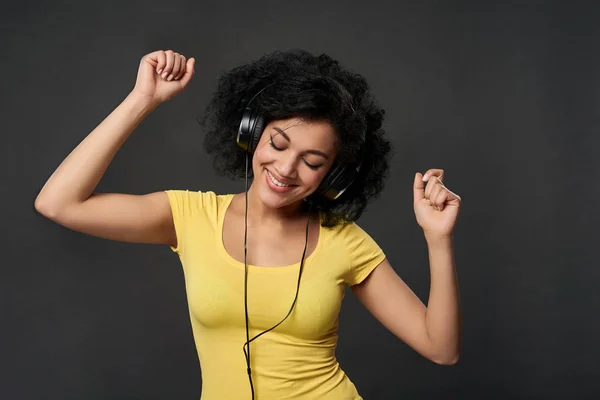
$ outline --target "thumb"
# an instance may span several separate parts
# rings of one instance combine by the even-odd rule
[[[417,172],[415,175],[414,183],[413,187],[414,201],[415,204],[421,200],[424,199],[425,188],[425,184],[422,179],[423,177],[421,173]]]
[[[186,64],[186,69],[184,75],[180,78],[180,82],[184,88],[189,82],[194,74],[195,59],[193,57],[189,59],[188,60]]]

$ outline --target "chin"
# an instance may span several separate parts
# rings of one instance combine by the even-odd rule
[[[278,193],[273,192],[269,187],[262,187],[259,193],[259,198],[263,204],[269,208],[277,209],[289,206],[297,202],[302,200],[302,199],[291,193],[283,195]]]
[[[302,201],[305,196],[298,190],[302,187],[296,187],[288,192],[281,193],[276,191],[270,187],[266,180],[269,179],[264,171],[264,177],[262,177],[258,193],[258,197],[265,206],[272,209],[278,209],[291,206]]]

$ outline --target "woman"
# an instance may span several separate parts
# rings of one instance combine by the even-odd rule
[[[169,50],[152,52],[141,59],[135,89],[58,167],[39,194],[34,205],[41,214],[71,229],[112,240],[167,244],[179,255],[184,270],[192,327],[201,364],[204,400],[253,398],[266,399],[362,399],[335,359],[337,319],[346,283],[369,311],[394,334],[424,356],[439,364],[455,364],[459,353],[459,308],[452,239],[461,199],[442,184],[443,170],[434,169],[414,174],[414,212],[429,247],[431,278],[430,296],[427,308],[396,274],[379,246],[356,223],[370,199],[381,191],[391,149],[382,129],[383,111],[376,106],[363,77],[344,69],[327,55],[315,57],[304,51],[276,52],[224,74],[202,121],[207,132],[205,146],[220,173],[234,177],[253,176],[252,184],[245,192],[233,195],[172,190],[140,195],[93,193],[116,152],[147,114],[185,88],[193,76],[195,60]]]

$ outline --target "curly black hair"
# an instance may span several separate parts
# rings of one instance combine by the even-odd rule
[[[207,152],[214,156],[214,166],[218,173],[236,179],[245,177],[245,151],[236,145],[236,138],[242,114],[249,101],[258,93],[252,102],[252,107],[258,109],[267,121],[298,117],[308,121],[325,121],[333,126],[337,137],[336,162],[356,165],[358,159],[362,160],[360,171],[351,186],[337,200],[329,200],[318,194],[309,195],[313,210],[321,211],[321,223],[325,228],[358,220],[365,210],[370,199],[379,195],[384,186],[384,179],[387,175],[392,148],[390,143],[384,136],[382,125],[385,111],[377,106],[364,77],[340,66],[339,62],[324,54],[315,56],[304,50],[295,49],[287,51],[277,51],[264,56],[258,60],[235,68],[220,77],[216,91],[199,122],[206,132],[204,146]]]

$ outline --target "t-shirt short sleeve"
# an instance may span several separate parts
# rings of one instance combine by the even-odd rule
[[[351,286],[362,282],[386,257],[384,252],[371,236],[355,223],[351,223],[343,228],[343,233],[348,251],[347,255],[348,257],[349,269],[345,278],[346,283]]]
[[[177,247],[170,246],[171,250],[181,256],[185,250],[185,237],[195,216],[203,209],[203,198],[202,193],[186,190],[166,190],[171,208],[173,220],[177,238]]]

